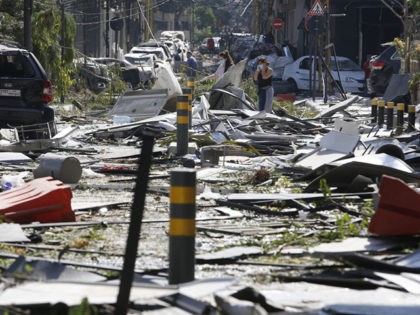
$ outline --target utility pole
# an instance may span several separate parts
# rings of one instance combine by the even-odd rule
[[[61,66],[64,66],[65,44],[65,34],[66,24],[64,6],[64,0],[62,0],[60,1],[61,11]],[[64,102],[64,95],[62,94],[60,98],[61,103],[63,104]]]
[[[152,38],[153,32],[153,0],[146,0],[146,24],[145,39],[146,41],[151,38]]]
[[[106,57],[110,57],[110,50],[109,33],[109,29],[110,29],[109,25],[110,15],[109,16],[110,10],[110,0],[106,0],[105,5],[106,5],[105,12],[105,55]]]
[[[195,16],[195,0],[191,0],[192,4],[192,13],[191,22],[190,39],[190,44],[192,50],[194,47],[194,40]]]
[[[259,36],[261,32],[260,29],[260,2],[258,1],[254,1],[253,4],[252,26],[253,33]]]
[[[65,48],[65,32],[66,24],[65,17],[64,4],[63,0],[61,0],[60,4],[61,8],[61,58],[62,62],[64,60]]]
[[[27,50],[31,51],[32,49],[32,26],[31,21],[33,5],[33,0],[24,0],[24,45]]]
[[[325,19],[326,37],[326,41],[325,43],[326,47],[330,47],[331,38],[330,25],[330,0],[326,0],[325,5]],[[325,88],[324,103],[326,103],[328,99],[328,94],[332,92],[332,82],[330,77],[326,75],[326,82],[323,84],[326,84]],[[331,62],[331,53],[330,48],[327,48],[326,55],[326,61],[328,68],[330,68]]]

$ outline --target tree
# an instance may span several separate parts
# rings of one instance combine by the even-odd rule
[[[418,32],[417,26],[418,20],[418,15],[420,15],[420,1],[416,0],[380,0],[396,17],[400,19],[403,25],[404,31],[403,37],[403,41],[394,40],[397,47],[402,53],[404,60],[403,70],[406,74],[410,72],[410,57],[412,53],[413,49],[413,41],[414,37]]]
[[[23,38],[23,1],[7,0],[2,0],[0,3],[0,34],[2,39],[17,42],[22,44]]]
[[[61,53],[61,29],[62,25],[61,16],[59,10],[55,7],[35,13],[32,20],[33,24],[33,51],[51,78],[56,87],[58,94],[63,98],[68,92],[69,87],[72,85],[71,74],[73,67],[74,50],[73,46],[76,29],[75,21],[69,15],[65,15],[65,31],[63,56]]]
[[[196,19],[196,23],[195,24],[198,29],[204,29],[208,27],[214,28],[216,24],[216,18],[213,11],[211,7],[207,6],[203,6],[199,5],[195,10]]]

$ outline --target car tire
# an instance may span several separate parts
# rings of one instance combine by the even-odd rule
[[[287,81],[289,85],[290,89],[291,92],[293,93],[297,93],[298,91],[297,82],[296,84],[295,80],[291,79],[288,79]]]

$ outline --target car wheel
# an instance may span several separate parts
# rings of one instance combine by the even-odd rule
[[[49,107],[45,107],[44,110],[44,121],[46,122],[50,122],[54,121],[54,111],[53,109]]]
[[[290,89],[290,90],[292,93],[296,93],[298,92],[298,88],[296,83],[295,80],[291,79],[288,79],[287,81],[289,85]]]

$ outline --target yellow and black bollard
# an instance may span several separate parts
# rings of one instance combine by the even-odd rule
[[[385,101],[383,100],[379,100],[378,103],[378,117],[377,122],[379,127],[381,128],[383,126],[384,122],[385,105]]]
[[[191,88],[192,90],[192,99],[194,99],[195,89],[195,78],[193,77],[188,77],[187,82],[187,88]]]
[[[405,104],[403,103],[397,103],[397,122],[396,120],[397,125],[397,129],[400,133],[403,129],[404,121],[404,116]]]
[[[415,129],[415,114],[416,106],[414,105],[408,105],[408,120],[407,131],[414,131]]]
[[[376,98],[375,98],[371,100],[371,115],[372,119],[371,121],[372,123],[376,123],[377,122],[378,108],[378,102]]]
[[[177,98],[177,106],[176,104],[177,112],[177,156],[182,156],[188,153],[188,147],[189,137],[188,133],[189,129],[188,124],[189,126],[188,109],[188,95],[178,95]]]
[[[169,245],[169,284],[177,284],[187,282],[194,280],[195,256],[195,236],[196,232],[195,217],[196,207],[195,203],[196,197],[196,174],[195,170],[187,168],[181,168],[171,171],[170,201]]]
[[[394,102],[387,102],[387,130],[392,130],[393,128],[393,118],[394,106]]]
[[[189,124],[189,128],[191,128],[192,124],[192,89],[190,88],[183,88],[182,90],[183,94],[188,96],[188,106]]]

